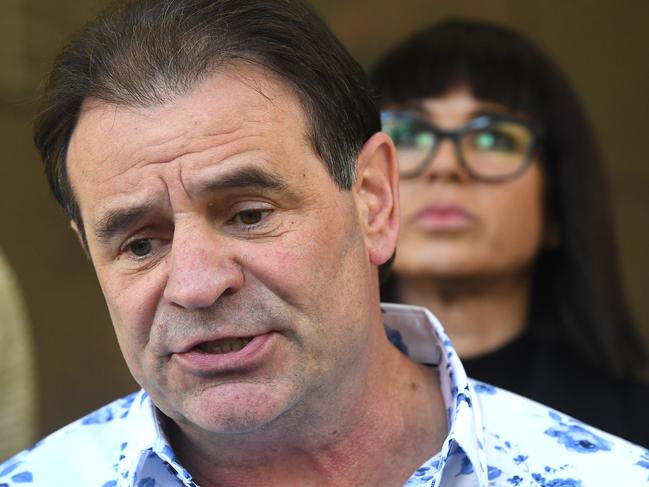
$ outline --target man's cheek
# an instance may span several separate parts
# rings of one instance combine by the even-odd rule
[[[243,264],[246,270],[270,288],[275,290],[280,294],[302,290],[307,283],[312,280],[317,280],[317,266],[319,261],[327,259],[321,252],[315,260],[315,246],[313,240],[306,239],[302,240],[288,239],[280,243],[261,248],[256,252],[247,254]]]
[[[154,317],[153,309],[138,298],[136,294],[129,295],[123,292],[118,300],[107,301],[110,315],[120,347],[125,356],[130,368],[130,363],[138,361],[138,357],[145,353],[147,344],[151,343],[151,335]]]

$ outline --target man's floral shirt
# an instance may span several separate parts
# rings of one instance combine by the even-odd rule
[[[418,469],[405,484],[409,487],[466,487],[473,486],[538,487],[649,486],[649,451],[582,423],[575,419],[517,395],[467,378],[461,363],[442,327],[430,312],[422,308],[400,305],[382,304],[383,318],[388,336],[394,345],[414,360],[438,368],[448,421],[448,435],[441,450]],[[146,392],[141,390],[106,406],[50,435],[32,447],[0,465],[0,487],[60,486],[71,487],[152,487],[197,486],[190,474],[177,460],[157,418],[157,411]]]

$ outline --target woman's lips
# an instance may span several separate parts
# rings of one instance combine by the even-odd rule
[[[475,217],[461,207],[456,205],[438,204],[425,206],[423,209],[416,213],[414,220],[417,226],[426,231],[450,232],[463,230],[472,225],[475,221]]]

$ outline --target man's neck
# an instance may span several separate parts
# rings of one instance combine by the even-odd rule
[[[437,370],[416,364],[396,350],[386,340],[381,360],[376,360],[365,390],[355,398],[341,397],[344,406],[302,412],[294,419],[280,420],[266,431],[248,435],[236,435],[209,443],[192,441],[173,423],[168,430],[175,452],[202,487],[256,485],[263,481],[267,486],[306,485],[332,486],[347,485],[403,485],[414,471],[429,458],[439,451],[447,433],[447,420]],[[309,422],[300,426],[300,422],[308,418]]]
[[[460,357],[469,358],[488,353],[501,347],[520,335],[525,327],[528,310],[531,279],[527,273],[522,275],[476,279],[441,279],[419,278],[415,279],[399,278],[399,297],[401,302],[425,307],[432,311],[442,323]]]

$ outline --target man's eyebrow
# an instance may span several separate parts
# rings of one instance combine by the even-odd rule
[[[199,183],[195,189],[199,193],[212,193],[229,189],[248,188],[266,189],[285,193],[291,198],[296,198],[295,194],[289,190],[289,186],[285,179],[273,173],[254,167],[242,168],[222,176],[215,180]],[[139,205],[107,211],[93,227],[97,239],[104,243],[111,241],[115,236],[120,234],[140,220],[155,210],[155,202],[150,202]]]
[[[218,177],[218,179],[208,181],[197,184],[196,189],[198,193],[215,192],[231,189],[244,188],[251,188],[266,189],[281,192],[288,192],[289,185],[281,176],[256,167],[241,168]]]
[[[136,206],[111,210],[104,214],[97,223],[93,225],[96,238],[101,242],[106,243],[132,226],[138,221],[142,219],[154,209],[154,204],[151,202]]]

